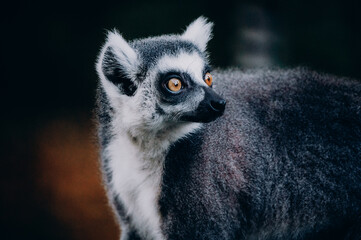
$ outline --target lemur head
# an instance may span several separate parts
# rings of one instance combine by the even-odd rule
[[[115,115],[120,116],[123,125],[136,125],[151,129],[158,129],[166,125],[173,125],[178,123],[201,122],[210,122],[223,114],[226,102],[213,91],[211,70],[207,59],[206,46],[211,37],[212,23],[207,22],[206,18],[200,17],[188,26],[184,33],[177,35],[166,35],[127,42],[120,34],[115,31],[109,33],[98,60],[97,70],[101,80],[101,86],[105,91]]]

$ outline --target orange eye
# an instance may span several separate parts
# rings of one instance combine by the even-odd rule
[[[174,92],[178,92],[182,87],[182,84],[180,80],[176,78],[174,78],[170,79],[167,83],[167,85],[168,89]]]
[[[205,80],[204,78],[205,83],[209,86],[212,86],[212,76],[209,72],[205,74]]]

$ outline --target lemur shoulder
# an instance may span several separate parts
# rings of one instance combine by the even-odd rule
[[[129,239],[361,239],[361,85],[359,81],[318,73],[302,68],[284,70],[242,71],[238,69],[211,70],[205,46],[211,38],[212,23],[201,17],[188,26],[182,34],[167,35],[136,40],[128,42],[116,31],[110,32],[98,58],[97,69],[100,80],[97,94],[100,150],[104,181],[111,204],[121,226],[122,240]]]

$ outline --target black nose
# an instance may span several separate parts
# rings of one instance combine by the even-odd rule
[[[225,108],[226,102],[224,99],[219,99],[217,100],[211,100],[211,103],[210,104],[213,109],[214,110],[218,112],[223,112]]]

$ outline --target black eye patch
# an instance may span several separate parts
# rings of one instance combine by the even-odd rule
[[[177,71],[168,71],[164,73],[160,73],[158,76],[157,88],[160,96],[160,100],[162,103],[166,103],[172,105],[176,105],[186,100],[187,95],[192,91],[192,89],[195,85],[191,78],[189,74]],[[182,84],[182,89],[179,91],[175,93],[169,90],[166,85],[168,81],[173,78],[175,78],[180,80]]]
[[[163,78],[161,82],[163,89],[165,89],[170,92],[170,93],[174,95],[175,94],[180,94],[187,86],[187,85],[184,80],[184,79],[180,74],[176,73],[167,73]],[[172,79],[178,79],[180,82],[181,86],[181,90],[180,90],[177,92],[170,91],[172,90],[167,86],[168,82]]]

